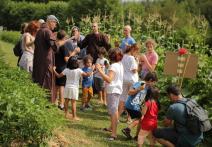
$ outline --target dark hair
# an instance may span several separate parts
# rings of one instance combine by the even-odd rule
[[[74,56],[70,57],[67,64],[67,68],[71,69],[71,70],[79,68],[79,64],[77,58],[77,56]]]
[[[145,77],[144,80],[145,81],[153,81],[151,82],[156,81],[157,82],[158,81],[157,74],[154,72],[148,72]]]
[[[65,30],[60,30],[57,34],[57,39],[61,40],[65,38],[66,34]]]
[[[105,56],[107,52],[105,48],[104,47],[99,47],[101,48],[98,48],[97,52],[99,52],[97,53]]]
[[[122,60],[123,56],[123,54],[120,48],[112,48],[114,49],[110,49],[109,52],[109,58],[111,62],[118,62]]]
[[[159,97],[160,93],[158,88],[154,87],[150,87],[147,89],[147,93],[145,97],[145,102],[149,100],[155,100],[159,109],[160,109],[161,106],[160,105]]]
[[[86,55],[83,59],[83,63],[86,64],[90,59],[93,63],[93,59],[90,55]]]
[[[132,50],[137,50],[138,52],[139,48],[138,46],[135,42],[135,44],[131,44],[133,45],[127,47],[125,51],[125,53],[127,53],[131,51]]]
[[[171,85],[169,85],[166,89],[167,94],[170,95],[168,94],[173,94],[177,96],[180,95],[181,92],[178,86],[173,84]]]

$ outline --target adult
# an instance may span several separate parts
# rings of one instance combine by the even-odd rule
[[[74,54],[77,50],[77,54],[76,54],[78,58],[79,66],[80,67],[84,66],[83,65],[83,61],[82,60],[86,54],[86,48],[81,48],[80,50],[79,46],[82,42],[85,37],[84,36],[80,34],[80,31],[78,27],[77,26],[73,26],[71,30],[71,34],[70,34],[71,36],[66,42],[64,45],[66,49],[67,48],[69,50],[70,56],[73,56],[73,52]]]
[[[153,134],[157,141],[163,145],[170,147],[175,147],[173,146],[180,147],[194,147],[199,143],[200,143],[203,138],[203,134],[201,133],[195,135],[189,132],[187,128],[186,127],[186,108],[184,104],[180,103],[177,102],[182,101],[186,101],[186,99],[182,97],[180,90],[177,86],[173,85],[170,85],[166,90],[168,95],[170,99],[173,103],[169,107],[164,120],[164,125],[168,127],[170,128],[160,128],[153,131]],[[172,123],[174,123],[174,127],[170,127]]]
[[[123,33],[125,38],[123,38],[121,43],[120,48],[122,49],[123,53],[124,53],[127,48],[132,45],[136,43],[136,40],[135,42],[134,38],[131,37],[131,33],[132,29],[130,25],[126,25],[123,30]]]
[[[107,51],[109,50],[111,46],[110,46],[108,37],[106,35],[99,32],[99,28],[97,23],[92,23],[92,32],[90,34],[86,35],[85,39],[82,42],[80,46],[80,48],[84,48],[87,47],[86,52],[86,54],[90,54],[93,58],[93,63],[95,63],[98,57],[98,52],[97,52],[99,47],[104,47]]]
[[[58,42],[56,41],[56,37],[54,33],[52,32],[56,27],[59,22],[57,18],[53,15],[49,15],[47,18],[46,23],[42,24],[40,29],[37,33],[35,40],[34,60],[33,61],[33,70],[32,77],[34,82],[39,84],[42,88],[48,89],[50,92],[50,100],[53,104],[55,101],[55,77],[54,73],[51,72],[50,68],[51,68],[55,65],[54,60],[55,62],[54,52],[57,51],[58,47],[64,43],[64,41]]]
[[[33,68],[33,64],[34,48],[34,42],[36,34],[39,28],[39,23],[36,21],[31,21],[28,25],[26,29],[25,28],[25,32],[22,36],[22,41],[21,45],[22,47],[23,53],[19,62],[19,65],[20,67],[28,72],[32,73]]]

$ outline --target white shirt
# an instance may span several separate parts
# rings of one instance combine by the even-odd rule
[[[138,69],[138,64],[136,60],[135,61],[135,57],[127,54],[124,54],[122,61],[122,62],[124,69],[124,73],[123,82],[126,83],[134,83],[138,81],[138,75],[137,71],[136,73],[131,72],[133,71],[131,70]]]
[[[79,86],[79,82],[81,75],[83,72],[80,68],[79,68],[72,70],[71,70],[67,68],[65,68],[62,73],[65,75],[66,75],[66,83],[65,88],[78,88]]]
[[[124,71],[123,66],[121,62],[116,62],[118,63],[114,63],[110,65],[109,70],[110,72],[110,70],[114,72],[115,73],[114,76],[113,81],[112,79],[111,83],[106,83],[106,93],[113,94],[111,93],[121,94],[123,90],[122,91],[123,79],[123,73]]]
[[[110,62],[105,58],[100,59],[102,58],[98,58],[96,61],[96,63],[100,64],[102,68],[102,71],[106,72],[105,71],[105,60],[108,64]],[[102,78],[99,72],[95,72],[97,73],[93,76],[96,77],[101,78],[102,80]]]

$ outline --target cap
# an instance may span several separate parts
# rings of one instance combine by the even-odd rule
[[[55,21],[59,24],[59,20],[55,17],[57,16],[52,15],[48,15],[50,16],[47,16],[47,20],[46,21],[54,20]]]
[[[46,22],[42,19],[39,19],[38,22],[42,24],[43,23],[44,23]]]

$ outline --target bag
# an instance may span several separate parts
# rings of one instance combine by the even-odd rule
[[[18,57],[22,56],[23,52],[21,46],[21,42],[23,41],[19,40],[15,45],[13,49],[14,55]]]
[[[209,131],[212,127],[210,121],[208,117],[208,112],[202,108],[202,107],[198,105],[196,101],[192,99],[188,99],[185,101],[178,101],[178,103],[181,103],[185,105],[186,107],[187,116],[186,117],[186,128],[191,132],[189,133],[195,134],[199,134],[197,133]]]

